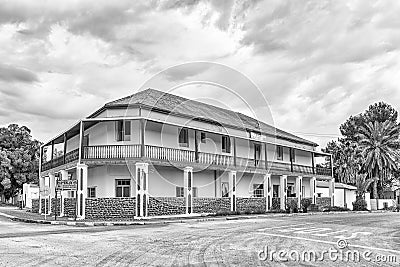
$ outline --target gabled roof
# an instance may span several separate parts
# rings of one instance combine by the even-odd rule
[[[231,126],[243,129],[248,129],[254,131],[260,132],[274,136],[278,138],[285,139],[313,146],[319,146],[315,143],[310,141],[276,128],[270,125],[250,117],[241,113],[229,110],[186,98],[149,88],[129,96],[107,103],[102,109],[113,108],[119,108],[134,105],[145,107],[164,112],[177,114],[226,126]],[[94,117],[96,113],[95,113],[88,117]]]

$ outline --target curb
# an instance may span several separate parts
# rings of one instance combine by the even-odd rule
[[[249,219],[260,219],[280,217],[290,217],[305,216],[339,214],[348,214],[383,213],[387,213],[391,211],[377,210],[379,211],[364,211],[322,212],[296,213],[292,213],[288,214],[284,213],[268,214],[262,214],[242,216],[235,216],[207,217],[203,216],[188,218],[172,220],[154,220],[156,221],[149,220],[125,221],[109,222],[95,222],[73,221],[50,221],[42,220],[26,219],[17,217],[0,212],[0,215],[8,218],[14,221],[22,222],[27,223],[46,224],[51,225],[61,225],[79,227],[113,226],[122,226],[145,225],[162,225],[178,223],[195,222],[218,221],[246,220]]]

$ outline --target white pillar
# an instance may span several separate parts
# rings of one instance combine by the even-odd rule
[[[39,214],[42,214],[42,199],[46,199],[43,197],[43,193],[45,186],[45,177],[39,177]]]
[[[280,209],[286,209],[287,190],[287,175],[282,175],[280,178]]]
[[[312,200],[312,204],[316,204],[316,178],[314,177],[313,176],[310,180],[310,192]]]
[[[192,189],[193,185],[193,168],[191,167],[185,167],[184,170],[184,191],[186,202],[186,214],[191,214],[193,209],[192,207],[193,199]]]
[[[298,207],[300,210],[301,206],[302,191],[303,181],[302,176],[298,176],[297,178],[296,176],[296,194],[298,201]]]
[[[331,206],[336,206],[334,205],[335,185],[335,181],[333,177],[329,182],[329,196],[331,199]],[[346,193],[345,191],[344,193]]]
[[[231,211],[236,211],[236,182],[237,172],[235,171],[229,171],[229,191],[231,202]]]
[[[266,174],[264,178],[264,194],[266,198],[266,211],[268,211],[271,209],[272,199],[272,187],[271,174]]]
[[[146,217],[148,213],[148,208],[147,210],[149,198],[148,195],[148,163],[139,162],[135,164],[136,170],[136,216],[139,217]]]
[[[64,200],[68,195],[68,191],[61,191],[59,192],[60,198],[60,215],[61,217],[64,216]],[[68,172],[65,170],[60,170],[61,180],[68,180]]]
[[[49,187],[50,193],[48,197],[48,211],[47,213],[48,215],[51,214],[52,210],[52,200],[55,196],[55,182],[56,184],[55,175],[54,173],[49,173]]]
[[[77,182],[78,186],[77,195],[77,218],[84,219],[85,217],[85,203],[87,196],[87,188],[88,170],[88,166],[84,164],[77,164]]]

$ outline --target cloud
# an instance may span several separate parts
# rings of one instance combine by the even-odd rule
[[[0,80],[11,82],[19,82],[30,83],[38,81],[38,78],[36,74],[28,70],[16,67],[3,64],[0,63]]]

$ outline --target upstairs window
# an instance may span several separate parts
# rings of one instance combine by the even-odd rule
[[[226,153],[230,153],[231,152],[231,148],[230,137],[228,136],[222,136],[222,152]]]
[[[264,184],[253,184],[253,197],[264,197]]]
[[[296,160],[295,155],[295,148],[291,148],[290,150],[292,163],[293,162],[297,161]]]
[[[200,135],[200,139],[201,143],[206,143],[206,133],[205,132],[201,132]]]
[[[178,138],[179,146],[185,147],[189,147],[189,142],[188,129],[186,128],[180,128],[179,130],[179,134]]]
[[[116,137],[116,141],[130,141],[131,139],[131,122],[129,121],[120,120],[115,122],[115,129]]]
[[[276,148],[277,156],[277,160],[283,160],[283,147],[279,145],[277,145]]]

